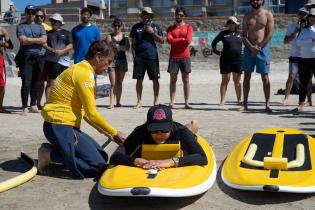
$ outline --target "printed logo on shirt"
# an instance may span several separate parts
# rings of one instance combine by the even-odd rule
[[[94,86],[95,86],[93,82],[85,82],[84,84],[86,88],[94,88]]]

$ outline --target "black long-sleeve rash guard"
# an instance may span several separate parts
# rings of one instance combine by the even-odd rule
[[[206,165],[208,162],[207,158],[203,150],[197,141],[196,136],[188,129],[184,126],[177,122],[173,122],[173,125],[169,139],[166,141],[179,140],[180,142],[181,148],[183,152],[184,156],[179,158],[179,166],[200,165]],[[110,164],[115,165],[123,165],[134,166],[134,160],[141,157],[141,145],[144,144],[155,144],[155,143],[147,129],[147,124],[142,124],[144,125],[139,126],[129,135],[124,144],[119,147],[110,158]],[[129,155],[134,154],[132,157]]]

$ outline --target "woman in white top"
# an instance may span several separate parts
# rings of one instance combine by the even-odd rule
[[[300,80],[299,101],[299,106],[294,110],[298,111],[302,111],[303,107],[306,105],[305,101],[307,93],[307,88],[310,83],[311,83],[312,77],[314,73],[315,59],[315,8],[311,8],[309,13],[307,16],[307,22],[308,22],[307,26],[302,29],[300,34],[298,36],[296,42],[297,46],[300,47],[300,53],[299,72]],[[309,102],[311,106],[312,105],[310,100]]]

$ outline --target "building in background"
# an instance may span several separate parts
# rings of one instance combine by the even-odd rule
[[[296,14],[298,12],[299,8],[303,7],[308,1],[309,0],[285,0],[285,13],[288,14]]]
[[[186,9],[188,16],[221,16],[238,15],[242,15],[246,13],[250,10],[249,0],[113,0],[109,2],[107,8],[108,14],[119,17],[124,18],[128,17],[132,17],[138,14],[139,12],[138,8],[141,8],[147,6],[151,7],[158,17],[172,17],[174,14],[174,8],[179,5],[184,6]],[[285,0],[266,0],[265,7],[269,10],[275,13],[284,13],[285,7]]]

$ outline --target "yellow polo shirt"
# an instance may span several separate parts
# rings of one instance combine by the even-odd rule
[[[117,135],[117,130],[110,125],[98,112],[96,108],[96,104],[94,92],[95,85],[94,74],[94,70],[88,61],[84,60],[70,67],[57,77],[54,85],[51,91],[49,98],[44,107],[41,113],[45,121],[55,124],[60,124],[73,126],[77,128],[81,127],[81,121],[83,117],[88,123],[102,133],[105,133],[113,136]]]

